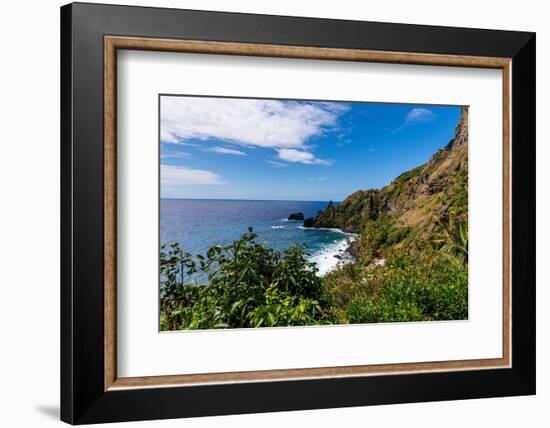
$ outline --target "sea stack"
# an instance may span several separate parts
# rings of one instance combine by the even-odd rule
[[[313,227],[315,222],[313,217],[312,217],[305,219],[305,220],[303,224],[304,227],[309,228]]]
[[[304,220],[304,216],[303,213],[299,212],[297,213],[293,213],[289,215],[288,220]]]

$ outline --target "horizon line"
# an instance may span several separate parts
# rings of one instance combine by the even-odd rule
[[[270,202],[328,202],[332,201],[333,202],[340,202],[342,201],[334,199],[320,200],[313,200],[291,199],[250,199],[228,198],[188,198],[182,197],[184,198],[170,197],[160,197],[159,200],[200,200],[209,201],[207,200],[214,201],[247,201]]]

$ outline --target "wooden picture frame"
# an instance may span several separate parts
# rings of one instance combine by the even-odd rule
[[[61,8],[62,193],[61,398],[62,420],[73,424],[349,406],[529,394],[535,393],[535,193],[535,34],[529,33],[360,22],[86,4],[76,3]],[[471,360],[238,372],[207,374],[120,378],[116,372],[116,53],[118,49],[410,64],[501,69],[503,74],[503,270],[503,358]]]

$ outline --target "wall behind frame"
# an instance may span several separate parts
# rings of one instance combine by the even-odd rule
[[[0,217],[0,285],[0,321],[5,352],[0,357],[0,371],[3,381],[1,397],[4,401],[2,420],[9,427],[59,427],[59,110],[59,6],[67,2],[56,0],[30,0],[26,2],[9,2],[3,5],[0,19],[4,58],[0,83],[2,125],[0,129],[0,179],[3,201]],[[544,219],[550,217],[550,167],[550,147],[542,142],[550,140],[549,129],[539,125],[537,158],[538,280],[538,375],[537,396],[310,411],[134,423],[126,423],[123,427],[232,427],[237,428],[296,426],[337,427],[363,427],[367,425],[421,427],[441,426],[462,428],[484,424],[502,427],[543,426],[548,417],[545,406],[550,400],[550,367],[544,365],[550,354],[550,314],[542,309],[542,302],[550,300],[550,292],[541,285],[550,283],[550,250],[542,245],[550,240],[550,226]],[[319,17],[533,31],[537,31],[537,76],[549,75],[550,29],[547,25],[544,3],[533,0],[499,3],[464,0],[446,9],[436,0],[377,2],[268,0],[259,3],[247,0],[124,0],[103,2],[108,3]],[[550,95],[550,84],[547,79],[538,79],[538,124],[550,115],[550,108],[545,98]],[[31,246],[34,256],[24,257]]]

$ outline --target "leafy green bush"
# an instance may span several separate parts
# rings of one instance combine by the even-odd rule
[[[397,244],[404,240],[409,234],[410,232],[410,228],[408,227],[396,227],[388,233],[386,241],[387,246],[388,245],[392,245]]]
[[[195,261],[176,244],[165,245],[161,254],[161,326],[161,330],[218,328],[236,328],[317,324],[324,321],[328,295],[324,290],[322,281],[317,275],[316,265],[307,260],[304,247],[292,246],[282,255],[256,241],[256,236],[250,228],[240,239],[227,246],[214,246],[207,251],[206,256],[198,255]],[[184,281],[198,270],[204,272],[209,279],[209,284],[195,285]]]
[[[390,216],[381,216],[373,220],[369,220],[354,245],[361,256],[357,263],[347,264],[321,278],[317,276],[317,269],[314,263],[308,261],[305,247],[293,245],[282,254],[258,242],[252,228],[238,240],[227,246],[214,246],[203,255],[192,256],[182,250],[178,244],[163,245],[160,257],[161,271],[161,330],[296,326],[343,323],[367,323],[466,319],[468,315],[468,289],[467,258],[460,249],[467,249],[467,224],[452,217],[433,236],[441,241],[416,239],[408,228],[396,226]],[[200,271],[209,279],[202,284],[192,278]],[[414,245],[396,245],[414,238]]]
[[[258,327],[267,326],[271,327],[278,326],[285,326],[308,325],[317,324],[323,317],[323,309],[318,301],[300,296],[295,296],[288,293],[280,292],[275,285],[267,289],[265,295],[265,302],[259,305],[248,314],[248,318],[251,327]]]
[[[461,261],[443,253],[427,250],[414,255],[396,254],[383,265],[369,272],[370,289],[360,296],[350,301],[344,309],[349,323],[359,323],[442,320],[468,319],[468,274]]]
[[[461,169],[457,174],[456,180],[451,190],[450,195],[446,195],[449,199],[449,206],[451,213],[455,216],[462,216],[466,217],[468,212],[468,175],[467,170]]]
[[[358,251],[363,258],[370,260],[381,255],[381,251],[387,244],[388,236],[394,231],[393,220],[390,216],[384,215],[374,220],[369,220],[359,235],[355,245]]]

